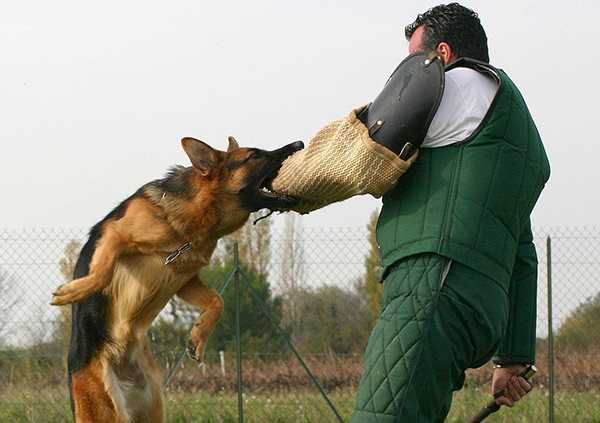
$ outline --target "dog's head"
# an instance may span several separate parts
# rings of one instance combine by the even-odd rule
[[[241,207],[249,212],[253,212],[264,208],[272,210],[287,210],[297,204],[296,199],[273,191],[271,185],[284,160],[296,151],[301,150],[304,146],[301,141],[295,142],[273,151],[269,151],[253,148],[240,148],[233,137],[229,137],[229,146],[226,152],[214,149],[202,141],[187,137],[182,140],[182,146],[197,172],[214,186],[218,186],[218,191],[225,194],[229,194],[237,198]]]

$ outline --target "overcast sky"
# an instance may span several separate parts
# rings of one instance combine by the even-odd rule
[[[218,148],[225,148],[227,135],[234,135],[242,145],[271,149],[297,139],[308,140],[321,126],[376,96],[392,70],[408,52],[402,29],[419,13],[439,2],[409,1],[263,1],[241,2],[161,1],[40,1],[4,1],[0,7],[0,196],[2,227],[90,226],[146,181],[160,177],[171,164],[188,164],[179,142],[183,136],[195,136]],[[597,185],[600,174],[598,138],[597,134],[600,55],[595,47],[599,36],[600,1],[518,1],[464,1],[465,5],[478,10],[488,36],[492,64],[505,69],[521,89],[543,137],[552,165],[552,177],[534,213],[534,225],[594,225],[600,209]],[[306,226],[362,226],[380,201],[362,197],[324,209],[302,219]]]

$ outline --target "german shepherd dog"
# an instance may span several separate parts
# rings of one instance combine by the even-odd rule
[[[60,287],[53,295],[52,305],[72,304],[72,329],[68,360],[68,379],[74,416],[77,423],[98,422],[124,423],[163,422],[165,418],[161,390],[162,374],[152,355],[146,333],[151,323],[174,294],[203,310],[191,331],[189,352],[197,361],[202,361],[206,342],[223,310],[223,301],[216,291],[208,287],[198,276],[198,270],[208,264],[219,238],[235,231],[246,222],[251,212],[261,209],[286,210],[295,205],[295,199],[272,192],[270,186],[282,163],[289,155],[303,148],[302,142],[296,142],[273,151],[239,147],[231,136],[227,152],[219,151],[196,139],[184,137],[182,145],[193,166],[172,168],[165,178],[148,183],[124,201],[92,228],[76,263],[74,280]]]

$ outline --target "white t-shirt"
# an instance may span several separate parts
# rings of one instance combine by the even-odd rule
[[[476,130],[486,114],[498,89],[498,83],[490,76],[466,67],[458,67],[445,72],[445,87],[439,107],[432,121],[421,147],[430,148],[441,147],[465,140]]]

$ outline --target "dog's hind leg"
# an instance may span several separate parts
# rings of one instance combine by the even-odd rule
[[[94,293],[102,290],[110,283],[114,269],[115,264],[117,259],[126,246],[122,237],[114,226],[115,222],[107,222],[104,227],[102,235],[97,244],[92,258],[88,275],[74,280],[61,286],[53,294],[52,305],[63,305],[82,300]]]
[[[77,423],[126,423],[127,420],[117,412],[114,401],[105,388],[105,373],[99,360],[95,360],[87,366],[87,367],[72,374],[72,396],[74,407],[74,418]]]
[[[202,281],[198,278],[194,277],[181,288],[176,294],[185,301],[191,304],[199,307],[203,310],[192,330],[188,348],[191,357],[198,361],[202,362],[203,358],[205,345],[217,322],[222,313],[224,305],[222,298],[215,290],[209,287]]]

